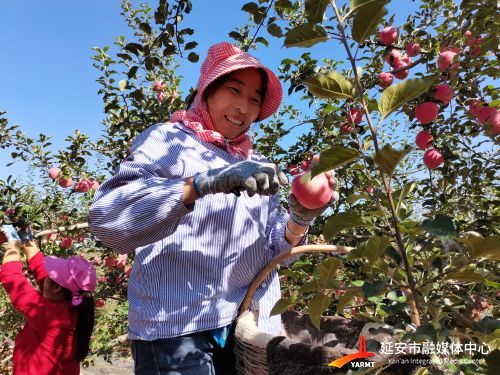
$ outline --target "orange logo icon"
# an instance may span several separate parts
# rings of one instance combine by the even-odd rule
[[[357,359],[361,359],[373,356],[375,355],[375,353],[366,351],[366,343],[365,339],[362,335],[360,338],[359,349],[359,351],[355,353],[344,356],[331,362],[328,366],[333,367],[341,368],[347,363]]]

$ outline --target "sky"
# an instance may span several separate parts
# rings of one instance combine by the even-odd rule
[[[121,0],[0,0],[0,111],[5,111],[10,125],[20,125],[22,131],[35,139],[41,132],[52,138],[54,152],[68,146],[64,139],[78,129],[96,139],[104,128],[101,122],[104,118],[102,99],[97,93],[100,87],[95,81],[99,76],[99,71],[92,66],[92,47],[112,45],[115,37],[123,34],[131,41],[131,32],[120,14]],[[196,85],[200,65],[209,46],[220,41],[231,41],[227,33],[244,24],[249,16],[240,8],[249,1],[226,0],[193,0],[193,11],[186,16],[184,26],[196,29],[193,37],[199,44],[196,49],[201,59],[196,65],[183,59],[177,73],[184,77],[181,87],[185,92],[191,87]],[[271,44],[270,48],[260,48],[252,53],[276,73],[282,57],[295,54],[298,58],[306,49],[295,48],[285,51],[281,41],[269,37]],[[0,180],[11,174],[17,176],[26,172],[21,162],[9,167],[3,166],[11,161],[10,150],[0,150]],[[389,7],[389,15],[397,13],[396,22],[403,23],[408,13],[401,14],[392,3]],[[407,12],[416,7],[414,2],[405,1],[408,5]],[[158,1],[149,1],[154,10]],[[335,51],[337,59],[339,51]]]

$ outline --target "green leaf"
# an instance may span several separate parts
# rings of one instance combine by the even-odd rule
[[[357,11],[363,6],[373,2],[382,2],[387,4],[390,1],[386,0],[350,0],[349,13],[352,13]]]
[[[392,175],[396,167],[407,154],[411,151],[411,147],[408,147],[403,150],[394,150],[390,145],[386,145],[374,156],[374,161],[377,165],[381,171],[389,175]]]
[[[484,276],[478,273],[471,269],[464,269],[462,270],[448,273],[445,278],[448,280],[454,280],[466,283],[470,283],[483,282],[484,280]]]
[[[455,238],[458,233],[452,218],[441,214],[437,214],[434,219],[430,220],[425,220],[421,225],[423,229],[427,232],[432,234],[440,238],[447,239]]]
[[[349,80],[339,73],[335,71],[330,72],[325,74],[321,74],[315,77],[306,80],[305,83],[307,84],[309,92],[315,96],[322,98],[339,98],[343,99],[355,97],[356,91],[353,84]]]
[[[323,285],[320,283],[318,279],[315,278],[310,281],[304,284],[299,288],[298,292],[299,294],[303,294],[308,292],[321,290],[324,289]]]
[[[363,295],[367,298],[379,295],[382,291],[384,288],[385,284],[386,283],[382,281],[378,281],[376,282],[365,282],[362,287]]]
[[[283,313],[284,312],[290,308],[297,300],[297,296],[296,294],[292,294],[291,296],[287,298],[283,298],[277,301],[275,305],[273,307],[271,311],[271,316]]]
[[[323,234],[324,234],[326,240],[329,240],[335,236],[339,232],[345,229],[351,228],[359,226],[371,226],[371,223],[367,222],[356,212],[352,211],[347,211],[349,212],[340,213],[336,215],[329,218],[325,225]]]
[[[328,307],[331,302],[330,297],[324,294],[320,293],[312,297],[308,305],[308,312],[311,320],[314,326],[318,329],[320,329],[320,320],[323,313]]]
[[[375,98],[371,98],[366,95],[365,96],[365,101],[366,101],[369,112],[371,113],[375,111],[378,111],[378,103],[376,99]]]
[[[499,288],[500,290],[500,283],[489,280],[486,279],[485,281],[485,285],[488,286],[492,287],[498,290]]]
[[[461,242],[466,243],[470,248],[472,258],[489,258],[493,260],[500,260],[500,236],[497,235],[484,238],[479,236],[475,236],[469,233],[466,237],[457,239]]]
[[[293,9],[293,5],[291,1],[289,0],[278,0],[277,2],[276,0],[275,6],[276,8],[289,10]]]
[[[332,170],[341,166],[345,164],[353,161],[359,158],[360,154],[357,150],[343,146],[336,145],[329,149],[321,152],[320,157],[320,163],[314,165],[312,172],[312,178],[319,174],[323,172]]]
[[[416,187],[417,186],[415,182],[409,182],[404,185],[399,194],[397,198],[396,212],[399,214],[399,211],[401,204],[407,197]],[[396,194],[392,195],[395,196],[395,195]]]
[[[198,54],[194,52],[190,52],[188,56],[188,59],[189,61],[194,63],[198,61],[199,60],[199,56]]]
[[[119,81],[119,90],[123,92],[124,91],[125,91],[127,84],[127,80],[124,79]]]
[[[333,257],[322,261],[316,266],[316,270],[321,278],[322,278],[324,283],[328,283],[329,280],[335,280],[337,271],[343,263],[338,259]]]
[[[360,296],[360,290],[354,289],[350,289],[352,290],[347,290],[345,293],[340,296],[338,302],[336,306],[336,310],[338,314],[343,314],[343,310],[347,307],[356,296]]]
[[[254,2],[250,2],[243,5],[241,9],[242,10],[248,13],[252,14],[257,11],[258,11],[259,6],[255,3]]]
[[[309,22],[314,23],[322,23],[326,9],[329,3],[329,0],[305,0],[305,14]]]
[[[274,23],[272,23],[267,26],[267,30],[269,33],[271,35],[275,37],[280,38],[283,36],[283,32],[281,28],[281,27]]]
[[[363,257],[364,257],[368,260],[369,264],[373,265],[377,259],[378,259],[384,254],[385,250],[390,244],[390,240],[386,237],[382,236],[374,235],[366,242],[365,248],[363,253]]]
[[[195,41],[191,41],[186,44],[184,48],[186,49],[184,50],[190,50],[195,48],[198,44],[199,43]]]
[[[269,44],[268,42],[265,38],[261,37],[257,37],[255,41],[264,45],[265,45],[267,48]]]
[[[387,13],[387,9],[385,7],[385,1],[374,1],[364,4],[357,12],[353,21],[352,34],[353,39],[359,43],[364,43],[372,35],[376,33],[378,29],[378,25],[382,23],[384,17]]]
[[[327,32],[322,26],[315,24],[311,24],[307,23],[298,26],[286,32],[284,45],[288,48],[291,47],[304,47],[308,48],[318,43],[328,40]]]
[[[143,31],[145,33],[149,35],[152,33],[151,26],[150,27],[149,23],[142,23],[139,25],[139,29]]]
[[[429,89],[434,83],[436,79],[433,75],[419,79],[407,79],[395,85],[393,85],[384,90],[380,98],[379,105],[379,110],[381,114],[381,119],[385,118],[394,111],[413,99],[429,91]]]
[[[136,55],[140,55],[138,54],[143,51],[143,47],[141,44],[135,43],[128,43],[123,49],[133,53]]]
[[[127,75],[128,78],[130,79],[134,77],[135,77],[136,73],[138,69],[138,66],[132,66],[128,72]]]
[[[370,196],[368,194],[364,193],[353,193],[349,195],[345,200],[346,203],[352,204],[358,201],[359,200],[369,200],[370,198]]]

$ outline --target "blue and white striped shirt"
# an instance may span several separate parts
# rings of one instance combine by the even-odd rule
[[[134,139],[130,155],[118,168],[115,176],[103,183],[96,193],[89,217],[90,227],[95,236],[108,246],[121,253],[135,251],[135,258],[128,284],[129,316],[129,338],[147,340],[172,337],[225,326],[232,322],[248,288],[258,272],[264,268],[274,256],[291,248],[285,237],[285,225],[289,216],[279,203],[278,195],[270,197],[257,195],[250,197],[244,192],[239,198],[233,194],[218,194],[206,196],[196,201],[194,207],[186,208],[182,201],[184,179],[200,172],[233,164],[242,159],[210,143],[200,141],[191,130],[180,124],[165,123],[151,126]],[[280,316],[269,317],[271,309],[280,296],[280,287],[275,269],[258,289],[250,308],[259,311],[259,326],[263,331],[275,334],[280,331]],[[262,155],[254,154],[249,159],[261,162],[268,162]]]

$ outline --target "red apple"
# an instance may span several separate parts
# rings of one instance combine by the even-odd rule
[[[295,175],[299,174],[300,172],[298,165],[296,165],[288,164],[286,168],[287,172],[294,176]]]
[[[477,118],[480,124],[484,125],[489,124],[487,125],[492,125],[494,126],[500,123],[500,115],[499,111],[495,108],[487,106],[485,106],[480,108],[477,112]]]
[[[71,247],[73,243],[73,241],[71,237],[65,237],[60,241],[59,246],[62,249],[67,249]]]
[[[444,159],[444,158],[440,152],[432,148],[426,151],[423,156],[423,160],[425,165],[430,169],[434,169],[441,165],[443,163]]]
[[[64,188],[67,188],[72,186],[73,182],[71,178],[65,179],[67,178],[60,178],[59,181],[59,185]]]
[[[441,72],[445,72],[450,71],[450,73],[455,74],[458,69],[459,65],[459,54],[449,50],[441,53],[438,57],[437,64],[438,68]]]
[[[309,171],[294,176],[291,185],[291,191],[295,196],[301,205],[309,209],[316,209],[325,206],[332,198],[333,191],[331,187],[328,179],[324,173],[320,173],[320,174],[311,179],[311,172]]]
[[[479,111],[483,106],[481,102],[481,101],[474,99],[469,104],[469,111],[472,115],[476,117],[477,116]]]
[[[409,73],[409,69],[403,69],[403,70],[396,72],[392,73],[395,77],[401,80],[406,78],[407,77]],[[400,69],[405,67],[409,64],[407,64],[402,61],[401,61],[394,65],[394,69]]]
[[[423,102],[425,103],[418,104],[415,108],[415,116],[420,123],[425,125],[430,123],[434,121],[437,117],[439,108],[437,104],[432,102]]]
[[[432,135],[428,132],[424,130],[423,130],[418,133],[416,137],[415,142],[418,147],[422,149],[427,149],[430,145],[434,139]]]
[[[52,167],[49,171],[49,177],[53,180],[54,180],[58,179],[61,175],[61,171],[60,169],[56,167]]]
[[[445,84],[438,84],[440,85],[436,85],[434,91],[433,98],[440,101],[445,105],[446,105],[452,100],[453,96],[453,91],[451,87],[449,85]]]
[[[90,189],[95,190],[97,190],[99,188],[100,184],[99,182],[93,179],[92,179],[88,180],[88,181],[90,185]]]
[[[389,87],[392,84],[393,80],[393,76],[391,73],[383,72],[379,74],[378,83],[380,87],[385,88]]]
[[[355,127],[348,124],[342,124],[340,127],[341,132],[344,133],[353,133],[355,131]]]
[[[412,42],[407,45],[406,45],[405,49],[408,56],[412,57],[416,56],[421,53],[421,48],[419,44],[417,43]]]
[[[350,109],[349,113],[346,118],[346,121],[351,124],[353,123],[356,125],[357,125],[362,121],[363,117],[363,113],[360,109],[356,108],[351,108],[353,109]]]
[[[89,191],[91,184],[86,180],[81,180],[79,181],[78,181],[74,188],[75,191],[78,192],[84,193]]]
[[[401,52],[398,50],[394,49],[390,51],[390,53],[386,56],[385,60],[389,65],[393,66],[397,63],[400,62],[402,55],[401,57]]]
[[[385,27],[380,33],[380,42],[384,45],[392,45],[396,40],[398,36],[398,29],[394,27]]]

